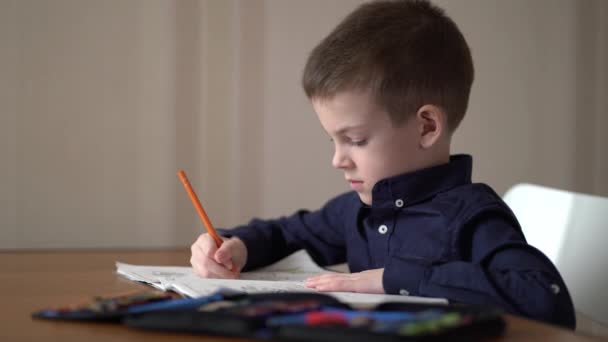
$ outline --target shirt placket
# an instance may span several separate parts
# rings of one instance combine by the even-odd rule
[[[373,268],[382,268],[384,266],[388,252],[389,240],[394,224],[391,219],[386,218],[382,219],[371,219],[366,221],[366,229],[371,259]]]

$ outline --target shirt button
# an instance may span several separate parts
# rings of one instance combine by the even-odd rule
[[[408,296],[409,295],[409,291],[408,291],[404,289],[400,289],[399,292],[400,295]]]
[[[397,199],[395,202],[396,207],[400,208],[403,207],[404,203],[405,202],[401,199]]]
[[[555,284],[551,284],[551,289],[554,294],[558,294],[560,292],[560,288],[559,285]]]
[[[379,225],[378,232],[381,234],[386,234],[388,230],[388,227],[385,225],[381,225],[380,227]]]

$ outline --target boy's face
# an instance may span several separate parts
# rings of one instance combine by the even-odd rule
[[[420,145],[420,136],[416,118],[411,118],[397,126],[391,120],[387,112],[375,104],[371,95],[367,92],[353,91],[344,91],[329,99],[313,99],[312,104],[323,127],[333,141],[335,150],[332,162],[334,167],[343,171],[345,178],[353,190],[357,192],[362,202],[371,206],[372,200],[372,189],[376,182],[382,179],[415,170],[423,167],[423,150]]]

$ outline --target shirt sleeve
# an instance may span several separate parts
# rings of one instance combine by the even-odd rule
[[[482,305],[493,305],[501,307],[511,313],[520,315],[571,328],[575,327],[574,309],[569,293],[559,273],[550,260],[541,252],[526,243],[516,221],[501,209],[483,211],[471,218],[455,239],[463,260],[445,262],[403,258],[396,255],[391,257],[385,267],[383,282],[386,292],[446,298],[451,301]]]
[[[300,249],[306,249],[316,263],[322,266],[345,262],[346,254],[343,222],[341,219],[349,209],[350,200],[348,194],[344,194],[333,199],[320,209],[315,211],[300,210],[290,216],[269,220],[254,219],[246,225],[230,230],[222,230],[222,235],[229,237],[234,236],[240,238],[247,248],[247,261],[243,270],[247,271],[268,265],[283,258]]]

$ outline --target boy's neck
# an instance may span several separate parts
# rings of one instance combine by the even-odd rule
[[[449,163],[451,154],[450,147],[451,143],[450,139],[438,140],[437,144],[427,151],[427,157],[425,161],[425,168],[430,167],[436,166]]]
[[[449,163],[450,159],[450,155],[449,152],[444,154],[434,156],[426,161],[424,167],[422,168],[428,168],[445,164]]]

